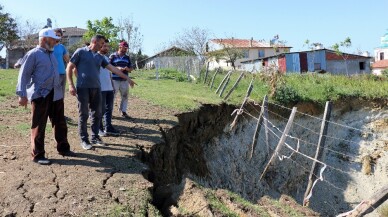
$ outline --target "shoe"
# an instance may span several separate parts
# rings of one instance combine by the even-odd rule
[[[92,139],[91,141],[93,145],[105,146],[107,145],[103,142],[99,136],[97,136],[93,138]]]
[[[110,128],[108,128],[104,131],[106,135],[115,136],[120,135],[120,132],[112,127]]]
[[[122,112],[122,117],[127,118],[125,119],[130,119],[131,118],[126,112]]]
[[[107,133],[105,131],[101,130],[100,129],[98,135],[102,137],[108,136],[107,135]]]
[[[82,141],[81,144],[82,148],[86,150],[89,150],[93,148],[93,147],[89,141]]]
[[[41,165],[50,165],[51,163],[52,162],[48,159],[44,157],[39,157],[41,158],[35,158],[34,157],[33,162],[37,163]]]
[[[70,150],[65,152],[60,152],[58,153],[64,157],[66,156],[67,157],[75,157],[76,155],[76,153]]]

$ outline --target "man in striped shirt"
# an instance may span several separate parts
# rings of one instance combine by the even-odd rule
[[[110,55],[109,60],[110,58],[110,63],[114,66],[115,66],[120,70],[126,75],[127,75],[133,70],[131,62],[129,56],[127,55],[126,54],[128,50],[128,43],[124,41],[120,42],[118,51]],[[122,117],[126,118],[130,118],[127,113],[128,101],[128,95],[129,87],[128,82],[120,77],[115,75],[112,75],[113,82],[115,93],[120,93],[121,97],[121,101],[119,105],[119,110],[121,113]]]

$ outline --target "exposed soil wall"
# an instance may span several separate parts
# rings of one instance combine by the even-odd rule
[[[268,148],[263,140],[265,136],[262,129],[252,159],[248,158],[252,149],[252,139],[257,120],[245,114],[239,117],[239,121],[235,128],[231,129],[229,125],[234,117],[230,116],[235,108],[225,104],[219,106],[209,105],[204,105],[198,111],[178,115],[179,125],[163,133],[165,142],[153,147],[149,156],[149,160],[152,173],[151,177],[155,185],[154,196],[156,204],[165,208],[175,203],[182,188],[181,183],[184,177],[188,177],[204,186],[216,189],[220,188],[232,191],[253,202],[260,200],[263,196],[268,195],[273,198],[279,198],[281,194],[289,194],[301,203],[306,186],[312,161],[301,155],[294,153],[290,159],[277,160],[270,167],[264,178],[260,181],[260,176],[269,158],[276,146],[278,139],[272,132],[269,137],[270,144]],[[324,173],[324,181],[318,183],[314,190],[314,195],[310,204],[313,209],[324,215],[333,215],[349,210],[359,202],[372,194],[387,182],[388,174],[387,166],[388,162],[388,105],[386,100],[367,101],[363,100],[344,100],[335,104],[331,120],[342,125],[330,124],[326,143],[325,162],[329,165]],[[299,113],[289,134],[295,138],[299,138],[299,151],[310,156],[314,155],[319,135],[313,132],[320,132],[321,120]],[[273,105],[269,109],[269,118],[275,127],[269,128],[280,137],[279,130],[283,130],[289,114],[289,110]],[[322,116],[323,106],[309,103],[297,104],[298,111],[317,117]],[[372,171],[369,175],[362,173],[362,160],[365,155],[371,156],[372,161]],[[246,106],[249,113],[257,117],[260,108],[253,105]],[[298,146],[298,139],[289,138],[285,141],[296,149]],[[280,152],[281,155],[290,156],[292,152],[284,147]],[[359,188],[366,189],[360,193]]]

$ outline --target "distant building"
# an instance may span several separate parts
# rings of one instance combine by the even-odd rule
[[[152,56],[142,60],[138,62],[139,65],[146,69],[151,69],[155,68],[158,63],[159,62],[160,62],[161,57],[171,57],[190,56],[195,56],[191,53],[181,48],[174,46],[171,47],[156,54]]]
[[[380,75],[381,73],[384,69],[388,69],[388,30],[387,28],[387,33],[385,33],[385,35],[381,37],[381,41],[380,46],[374,49],[375,58],[375,62],[372,65],[373,70],[373,74],[375,74]]]
[[[271,40],[271,42],[267,42],[263,40],[258,41],[253,39],[237,39],[233,38],[225,39],[213,39],[209,40],[207,48],[207,53],[211,55],[221,51],[227,48],[231,49],[235,49],[240,52],[241,56],[240,58],[236,59],[235,64],[236,69],[242,69],[242,65],[241,62],[275,55],[281,53],[290,52],[291,47],[286,46],[282,44],[276,44],[277,36],[276,40]],[[209,63],[209,69],[213,70],[214,69],[220,67],[226,70],[233,68],[231,64],[228,60],[227,56],[216,59],[215,57],[210,58]]]
[[[242,62],[244,70],[251,71],[254,69],[259,70],[263,70],[269,67],[276,67],[281,73],[301,73],[318,71],[319,72],[329,72],[333,74],[346,74],[346,70],[350,75],[354,74],[371,73],[370,62],[370,57],[359,55],[343,53],[339,56],[335,51],[327,49],[318,49],[318,50],[284,53],[268,57],[260,58],[255,60],[245,61]]]
[[[8,68],[13,67],[16,62],[21,58],[31,49],[37,46],[38,42],[38,33],[34,33],[36,34],[29,35],[26,39],[15,41],[6,51],[6,68]],[[63,36],[61,42],[67,49],[73,45],[76,44],[82,40],[83,36],[86,32],[88,30],[84,29],[75,27],[65,27],[67,28],[62,28],[63,32]]]

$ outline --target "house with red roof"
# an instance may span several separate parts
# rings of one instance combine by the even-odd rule
[[[210,57],[209,60],[209,69],[213,70],[214,69],[220,67],[223,69],[228,70],[233,69],[233,64],[236,69],[243,70],[241,62],[276,55],[281,53],[290,52],[291,47],[285,45],[281,43],[277,40],[271,40],[271,42],[266,42],[265,40],[243,39],[239,39],[231,37],[233,38],[221,39],[212,39],[208,41],[207,48],[207,52]],[[237,57],[233,63],[230,60],[228,56],[232,51]]]
[[[383,70],[388,69],[388,30],[387,28],[387,33],[385,33],[385,35],[381,37],[381,42],[379,47],[375,48],[374,52],[375,56],[375,62],[372,64],[373,74],[379,75],[381,74]]]

